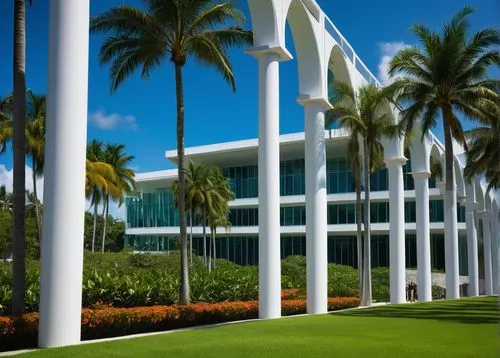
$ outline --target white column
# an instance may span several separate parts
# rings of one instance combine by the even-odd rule
[[[306,249],[307,271],[307,313],[323,313],[328,311],[328,284],[327,209],[326,184],[326,163],[324,119],[324,113],[329,104],[323,99],[299,99],[299,103],[304,104],[305,114],[305,183],[306,205]]]
[[[458,232],[457,213],[457,203],[455,179],[453,177],[453,190],[446,190],[446,183],[443,183],[442,189],[444,201],[444,230],[445,252],[445,274],[446,298],[451,299],[460,298],[459,285]]]
[[[499,230],[500,232],[499,224],[498,211],[495,209],[492,210],[491,225],[491,231],[492,235],[491,239],[492,245],[492,269],[493,291],[494,294],[500,294],[500,283],[499,250]]]
[[[480,213],[480,218],[482,222],[484,250],[484,269],[485,291],[486,295],[492,295],[493,293],[492,267],[491,236],[490,219],[491,213],[484,211]]]
[[[432,301],[432,286],[431,271],[429,213],[429,188],[428,184],[429,172],[414,172],[413,175],[415,186],[416,210],[417,254],[417,288],[419,301]]]
[[[279,55],[272,53],[254,53],[258,60],[259,74],[259,142],[258,155],[259,219],[259,318],[276,318],[281,316],[281,278],[280,245],[280,206],[279,117]]]
[[[404,210],[404,189],[402,165],[406,162],[406,158],[400,157],[385,160],[388,171],[389,181],[389,204],[390,230],[389,234],[390,248],[390,303],[396,304],[406,302],[405,287],[406,278],[405,265],[405,233]]]
[[[479,296],[479,286],[478,263],[478,256],[477,233],[475,223],[475,217],[474,211],[477,203],[465,202],[466,212],[466,218],[467,240],[468,264],[468,276],[469,280],[468,293],[469,296]]]
[[[39,340],[39,347],[50,347],[76,344],[80,341],[84,218],[85,200],[84,196],[87,119],[89,22],[89,0],[50,0],[50,25],[48,74],[44,198],[43,243],[41,250],[41,264]]]

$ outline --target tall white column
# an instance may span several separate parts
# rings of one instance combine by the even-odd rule
[[[416,208],[417,255],[417,288],[419,301],[432,301],[432,296],[431,262],[430,253],[430,238],[429,215],[429,188],[428,184],[429,172],[414,172],[413,175],[415,186]]]
[[[84,192],[87,120],[89,21],[89,0],[50,0],[50,22],[47,109],[44,196],[43,242],[41,250],[41,263],[39,341],[39,347],[50,347],[76,344],[80,341],[81,321],[81,309],[85,196]]]
[[[329,104],[323,99],[299,99],[300,103],[304,105],[305,113],[305,177],[306,211],[306,249],[307,271],[307,313],[323,313],[328,311],[328,277],[327,216],[326,171],[325,132],[324,128],[325,120],[324,112]]]
[[[250,54],[258,58],[259,86],[259,146],[258,150],[259,224],[259,318],[276,318],[281,316],[281,278],[280,245],[280,199],[279,124],[279,56],[271,52],[254,52]]]
[[[469,280],[468,293],[469,296],[479,296],[479,286],[478,263],[478,255],[477,232],[475,222],[475,216],[474,211],[477,205],[476,203],[467,202],[465,203],[466,211],[466,219],[467,241],[468,265],[468,276]]]
[[[389,206],[390,230],[389,234],[390,248],[390,302],[394,304],[406,302],[405,287],[406,280],[405,263],[405,233],[404,210],[404,189],[402,165],[406,162],[406,158],[400,157],[385,160],[388,171],[389,181]]]
[[[482,222],[484,249],[484,268],[485,276],[484,274],[485,286],[485,291],[486,295],[493,295],[492,265],[492,254],[491,236],[490,219],[491,213],[484,211],[480,213],[480,218]]]
[[[444,201],[444,230],[445,252],[445,274],[446,298],[451,299],[460,298],[459,285],[459,269],[458,236],[457,209],[457,203],[455,177],[453,179],[453,190],[446,190],[446,183],[443,183],[442,189]]]
[[[491,231],[492,235],[491,239],[492,245],[492,269],[493,291],[494,294],[500,294],[500,274],[499,259],[500,261],[499,252],[499,238],[500,232],[499,224],[498,211],[494,208],[492,209],[491,226]]]

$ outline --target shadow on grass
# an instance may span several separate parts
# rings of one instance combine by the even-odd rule
[[[391,305],[340,312],[334,314],[345,316],[368,317],[405,318],[435,320],[450,321],[459,323],[474,324],[497,324],[500,320],[500,313],[498,307],[498,299],[495,297],[480,297],[454,300],[438,301],[430,303],[419,303],[413,304]]]

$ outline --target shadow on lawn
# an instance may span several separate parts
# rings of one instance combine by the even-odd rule
[[[494,297],[480,297],[482,298],[453,300],[447,301],[441,301],[430,303],[419,303],[413,304],[391,305],[335,313],[342,316],[373,317],[406,318],[453,321],[458,323],[475,324],[499,323],[500,315],[498,307],[498,300]]]

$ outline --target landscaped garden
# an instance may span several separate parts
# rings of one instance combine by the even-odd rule
[[[191,300],[193,304],[186,306],[177,305],[179,278],[179,253],[161,254],[132,254],[126,251],[119,253],[94,254],[86,253],[84,263],[82,304],[82,339],[92,339],[166,330],[215,323],[258,318],[258,266],[240,266],[225,260],[218,260],[215,268],[210,272],[204,267],[202,257],[195,256],[190,272]],[[12,279],[12,268],[10,263],[0,263],[0,351],[36,346],[39,294],[39,261],[28,261],[27,272],[26,313],[21,319],[9,317],[12,292],[9,284]],[[282,261],[282,315],[302,314],[306,312],[305,290],[306,286],[306,259],[301,256],[290,256]],[[359,306],[358,271],[350,266],[329,264],[329,311]],[[389,268],[373,268],[373,298],[379,301],[389,301]]]
[[[145,337],[34,352],[26,355],[37,357],[97,357],[117,356],[128,357],[235,357],[255,357],[259,356],[288,357],[330,356],[335,357],[475,357],[485,358],[498,356],[498,322],[497,297],[478,297],[464,299],[412,304],[383,306],[367,309],[346,311],[325,315],[307,316],[227,325]]]

